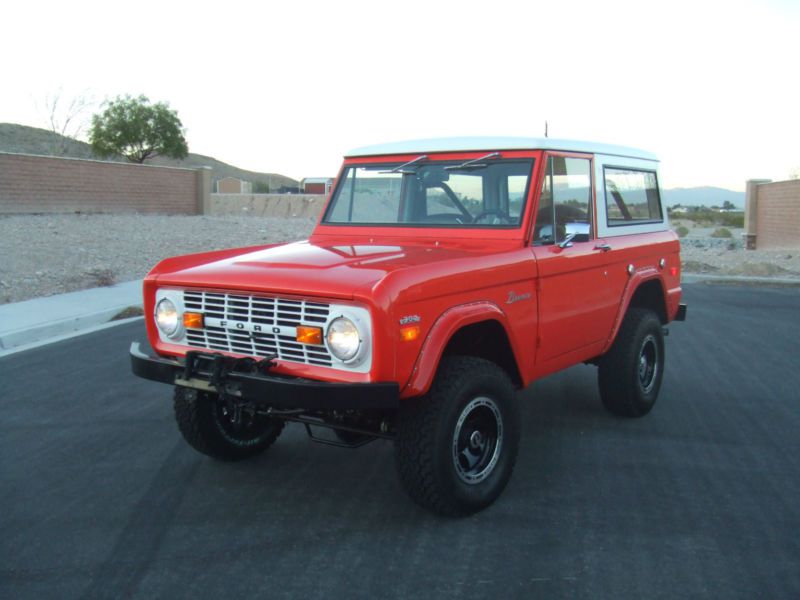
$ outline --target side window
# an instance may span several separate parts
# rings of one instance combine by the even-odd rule
[[[551,156],[548,159],[537,215],[534,233],[534,243],[540,245],[562,242],[568,236],[572,235],[572,241],[583,242],[591,240],[592,207],[592,194],[591,165],[589,159]]]
[[[606,201],[607,225],[611,227],[638,224],[661,221],[663,217],[655,172],[650,171],[604,167],[604,181]]]

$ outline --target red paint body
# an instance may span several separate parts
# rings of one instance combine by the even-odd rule
[[[339,369],[278,361],[276,372],[329,381],[369,382],[398,381],[403,399],[425,393],[433,380],[440,358],[452,336],[462,327],[489,320],[497,322],[505,331],[523,386],[545,375],[594,358],[608,350],[634,293],[645,282],[656,280],[663,295],[666,322],[675,318],[681,294],[679,243],[672,231],[598,238],[595,223],[591,241],[561,249],[557,245],[533,246],[531,240],[547,152],[543,151],[507,151],[502,158],[534,158],[534,166],[521,228],[508,229],[335,226],[319,223],[309,240],[292,244],[228,250],[170,258],[158,264],[145,279],[144,292],[148,334],[152,347],[162,355],[183,355],[189,348],[161,342],[153,320],[155,290],[162,287],[213,289],[272,294],[288,297],[328,299],[342,304],[353,303],[368,308],[372,318],[372,365],[369,373],[353,373]],[[407,315],[420,316],[421,336],[406,343],[399,338],[400,319]],[[344,164],[382,162],[400,163],[415,159],[415,154],[346,159]],[[469,160],[486,154],[482,152],[441,153],[436,159]],[[595,248],[605,242],[611,250]],[[592,158],[587,154],[569,155]]]

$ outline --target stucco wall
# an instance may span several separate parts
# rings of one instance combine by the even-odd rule
[[[800,248],[800,180],[793,180],[770,183],[765,183],[757,185],[757,200],[756,247],[760,249],[781,248]]]
[[[194,214],[203,211],[203,176],[195,170],[86,160],[0,153],[0,213],[42,213],[75,212]]]
[[[211,194],[211,206],[210,215],[240,215],[244,214],[256,216],[298,217],[317,218],[324,206],[327,198],[323,195],[301,194]]]

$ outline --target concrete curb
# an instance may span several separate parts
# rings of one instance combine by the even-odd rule
[[[76,330],[66,334],[58,335],[20,346],[8,349],[0,349],[0,358],[12,355],[69,339],[103,330],[137,321],[141,321],[144,318],[140,316],[116,320]]]
[[[55,338],[63,339],[72,335],[83,333],[92,328],[107,323],[128,307],[142,307],[141,279],[105,287],[91,289],[4,305],[0,305],[0,355],[25,349],[35,344]]]
[[[728,284],[751,285],[778,286],[796,286],[800,287],[800,278],[736,276],[687,273],[682,273],[682,283],[709,283]]]

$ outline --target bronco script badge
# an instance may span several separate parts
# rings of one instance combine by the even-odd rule
[[[513,290],[508,292],[508,295],[506,303],[508,304],[512,304],[520,301],[527,300],[531,299],[532,295],[530,292],[528,292],[521,294],[516,294]]]

